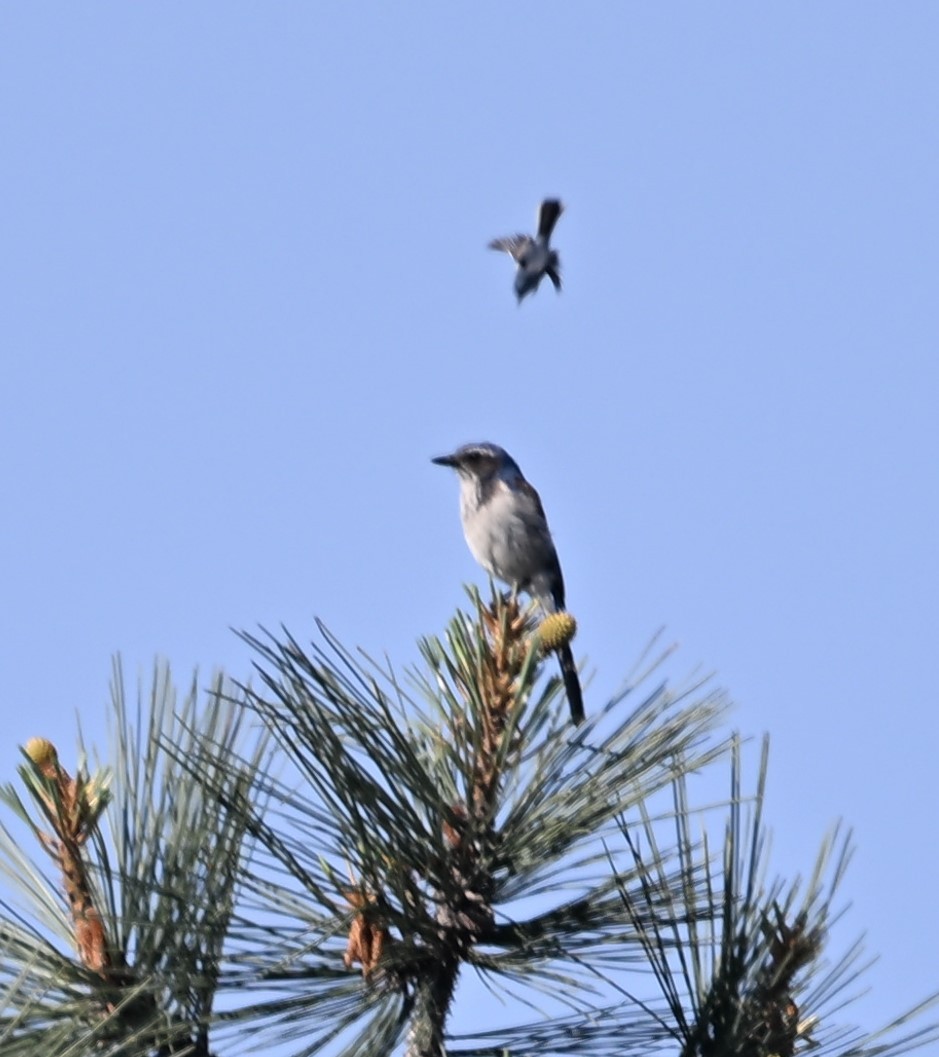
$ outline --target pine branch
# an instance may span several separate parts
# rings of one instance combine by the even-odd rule
[[[472,594],[473,612],[454,618],[443,641],[428,639],[421,644],[427,669],[413,679],[428,701],[425,711],[409,698],[392,674],[351,654],[321,627],[322,641],[305,650],[291,635],[244,636],[257,652],[260,689],[247,695],[249,705],[267,725],[293,770],[276,780],[267,776],[258,788],[263,807],[244,821],[258,848],[245,889],[278,927],[258,929],[251,964],[263,982],[275,981],[294,995],[252,1011],[267,1018],[272,1040],[305,1004],[310,1020],[322,1021],[322,1003],[341,1004],[351,965],[360,968],[360,997],[377,1010],[397,1011],[409,1055],[442,1055],[448,1013],[462,966],[536,990],[553,979],[578,980],[579,1008],[588,1009],[599,978],[642,954],[638,937],[624,917],[618,886],[609,876],[603,842],[619,837],[618,816],[671,784],[677,774],[706,765],[727,750],[710,735],[725,706],[722,697],[693,684],[677,691],[661,685],[628,709],[629,688],[572,739],[556,679],[540,680],[543,658],[526,613],[497,594],[488,605]],[[350,1010],[340,1029],[357,1055],[370,1055],[371,1019],[356,1036]],[[552,905],[534,917],[511,920],[512,904],[541,892]],[[597,720],[616,713],[612,732],[595,739]],[[559,878],[580,890],[574,898],[560,897]],[[315,1027],[311,1047],[324,1044],[327,1035]]]
[[[227,703],[220,678],[201,705],[195,680],[179,704],[166,669],[157,669],[147,697],[139,693],[135,716],[125,702],[120,667],[116,664],[113,696],[115,747],[110,788],[80,767],[72,779],[49,743],[37,739],[28,746],[29,765],[20,770],[40,821],[10,786],[3,790],[3,799],[22,817],[58,866],[62,882],[38,873],[7,831],[0,832],[0,861],[20,894],[23,910],[16,925],[11,906],[0,929],[0,986],[10,984],[7,1014],[0,1022],[10,1046],[55,1057],[90,1053],[209,1057],[208,1036],[239,879],[244,829],[187,777],[173,754],[200,759],[204,770],[223,768],[226,787],[233,791],[254,784],[251,765],[236,774],[228,760],[241,738],[239,711]],[[255,771],[264,757],[262,739],[252,756]]]
[[[837,917],[832,906],[850,856],[850,841],[836,832],[824,841],[809,883],[766,880],[768,841],[762,818],[769,744],[765,740],[756,789],[749,797],[742,790],[740,745],[734,744],[725,839],[720,857],[712,856],[706,835],[698,845],[692,840],[685,782],[675,783],[675,819],[678,849],[685,876],[704,874],[708,902],[718,911],[712,919],[692,912],[701,903],[698,885],[690,887],[661,919],[648,913],[653,894],[673,891],[662,872],[654,825],[645,817],[641,831],[652,853],[644,856],[627,826],[623,828],[637,864],[644,861],[653,868],[637,891],[620,890],[635,925],[668,1012],[657,1017],[670,1038],[680,1046],[681,1057],[791,1057],[810,1050],[819,1054],[898,1054],[939,1037],[937,1025],[887,1040],[907,1019],[906,1015],[880,1034],[885,1041],[868,1051],[857,1029],[834,1022],[835,1000],[865,970],[858,942],[832,967],[821,961],[829,930]]]
[[[544,674],[543,635],[513,600],[470,593],[471,609],[457,614],[442,638],[422,641],[423,667],[404,688],[390,669],[346,649],[320,624],[317,642],[304,648],[289,633],[245,637],[257,654],[258,688],[215,682],[201,702],[195,679],[180,701],[162,668],[129,709],[119,667],[115,670],[112,780],[106,791],[102,767],[66,766],[34,743],[22,775],[32,802],[8,786],[0,795],[26,826],[42,861],[36,864],[12,833],[0,827],[0,865],[20,901],[0,903],[0,1051],[54,1057],[209,1057],[280,1045],[294,1057],[381,1057],[404,1050],[408,1057],[534,1057],[668,1054],[672,1057],[794,1057],[810,1049],[840,1057],[892,1057],[939,1040],[923,1003],[870,1037],[837,1021],[865,965],[859,943],[830,965],[824,959],[850,843],[836,832],[826,841],[809,881],[768,878],[764,801],[766,747],[753,793],[743,789],[740,742],[715,735],[726,701],[699,680],[673,688],[648,664],[616,697],[573,730],[557,677]],[[457,1037],[450,1024],[467,967],[500,1000],[510,999],[519,1022]],[[689,775],[730,762],[730,792],[725,804],[697,810],[689,793]],[[715,844],[704,823],[719,809],[723,839]]]

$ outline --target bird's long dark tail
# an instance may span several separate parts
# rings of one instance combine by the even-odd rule
[[[579,677],[571,649],[569,644],[565,644],[557,650],[562,675],[569,704],[572,722],[577,726],[585,720],[585,714],[582,693]]]
[[[558,199],[546,199],[541,204],[539,211],[538,235],[540,239],[547,241],[551,235],[558,219],[563,211],[563,204]]]

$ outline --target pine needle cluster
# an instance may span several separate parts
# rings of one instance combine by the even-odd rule
[[[162,668],[132,709],[116,671],[109,767],[66,766],[51,742],[29,742],[20,775],[25,798],[11,785],[1,795],[52,870],[44,873],[12,829],[0,829],[0,864],[12,894],[0,907],[0,1054],[227,1057],[256,1050],[277,1055],[460,1057],[663,1054],[679,1057],[792,1057],[804,1053],[849,1057],[899,1054],[939,1040],[937,1027],[914,1008],[871,1037],[839,1019],[863,963],[858,944],[832,960],[831,932],[851,842],[837,830],[825,841],[808,881],[770,877],[763,807],[768,752],[765,745],[752,791],[744,790],[742,743],[720,733],[728,702],[704,680],[675,686],[656,679],[661,657],[635,672],[623,689],[575,730],[544,654],[574,628],[536,628],[516,599],[470,593],[469,611],[457,613],[442,636],[421,641],[422,666],[401,681],[390,666],[347,650],[320,624],[317,641],[305,647],[289,634],[243,636],[255,652],[257,676],[250,686],[218,679],[179,696]],[[696,808],[692,794],[700,778],[725,768],[729,779],[722,803]],[[467,1001],[506,1016],[465,1015]]]

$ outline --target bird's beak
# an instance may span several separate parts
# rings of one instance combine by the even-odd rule
[[[453,455],[445,455],[430,459],[434,464],[447,467],[456,468],[457,462]]]

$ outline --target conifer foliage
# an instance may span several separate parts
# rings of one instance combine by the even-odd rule
[[[287,635],[244,635],[256,654],[257,677],[241,687],[219,677],[201,692],[196,680],[179,696],[162,667],[131,708],[118,667],[113,687],[112,744],[103,766],[40,738],[26,745],[18,783],[2,789],[9,822],[0,833],[0,1054],[228,1057],[237,1054],[441,1057],[655,1054],[695,1057],[790,1057],[807,1052],[858,1057],[902,1053],[939,1040],[923,1004],[871,1036],[851,1027],[843,1012],[864,964],[858,944],[836,958],[829,948],[850,841],[835,830],[806,882],[770,876],[762,809],[767,757],[765,744],[753,789],[744,788],[741,742],[721,733],[727,702],[704,682],[675,686],[658,679],[661,657],[634,673],[620,693],[575,730],[543,654],[550,648],[516,599],[470,593],[470,608],[455,615],[443,636],[421,642],[422,665],[402,682],[387,666],[344,648],[322,625],[310,647]],[[728,776],[722,806],[695,807],[696,788],[723,771]]]

